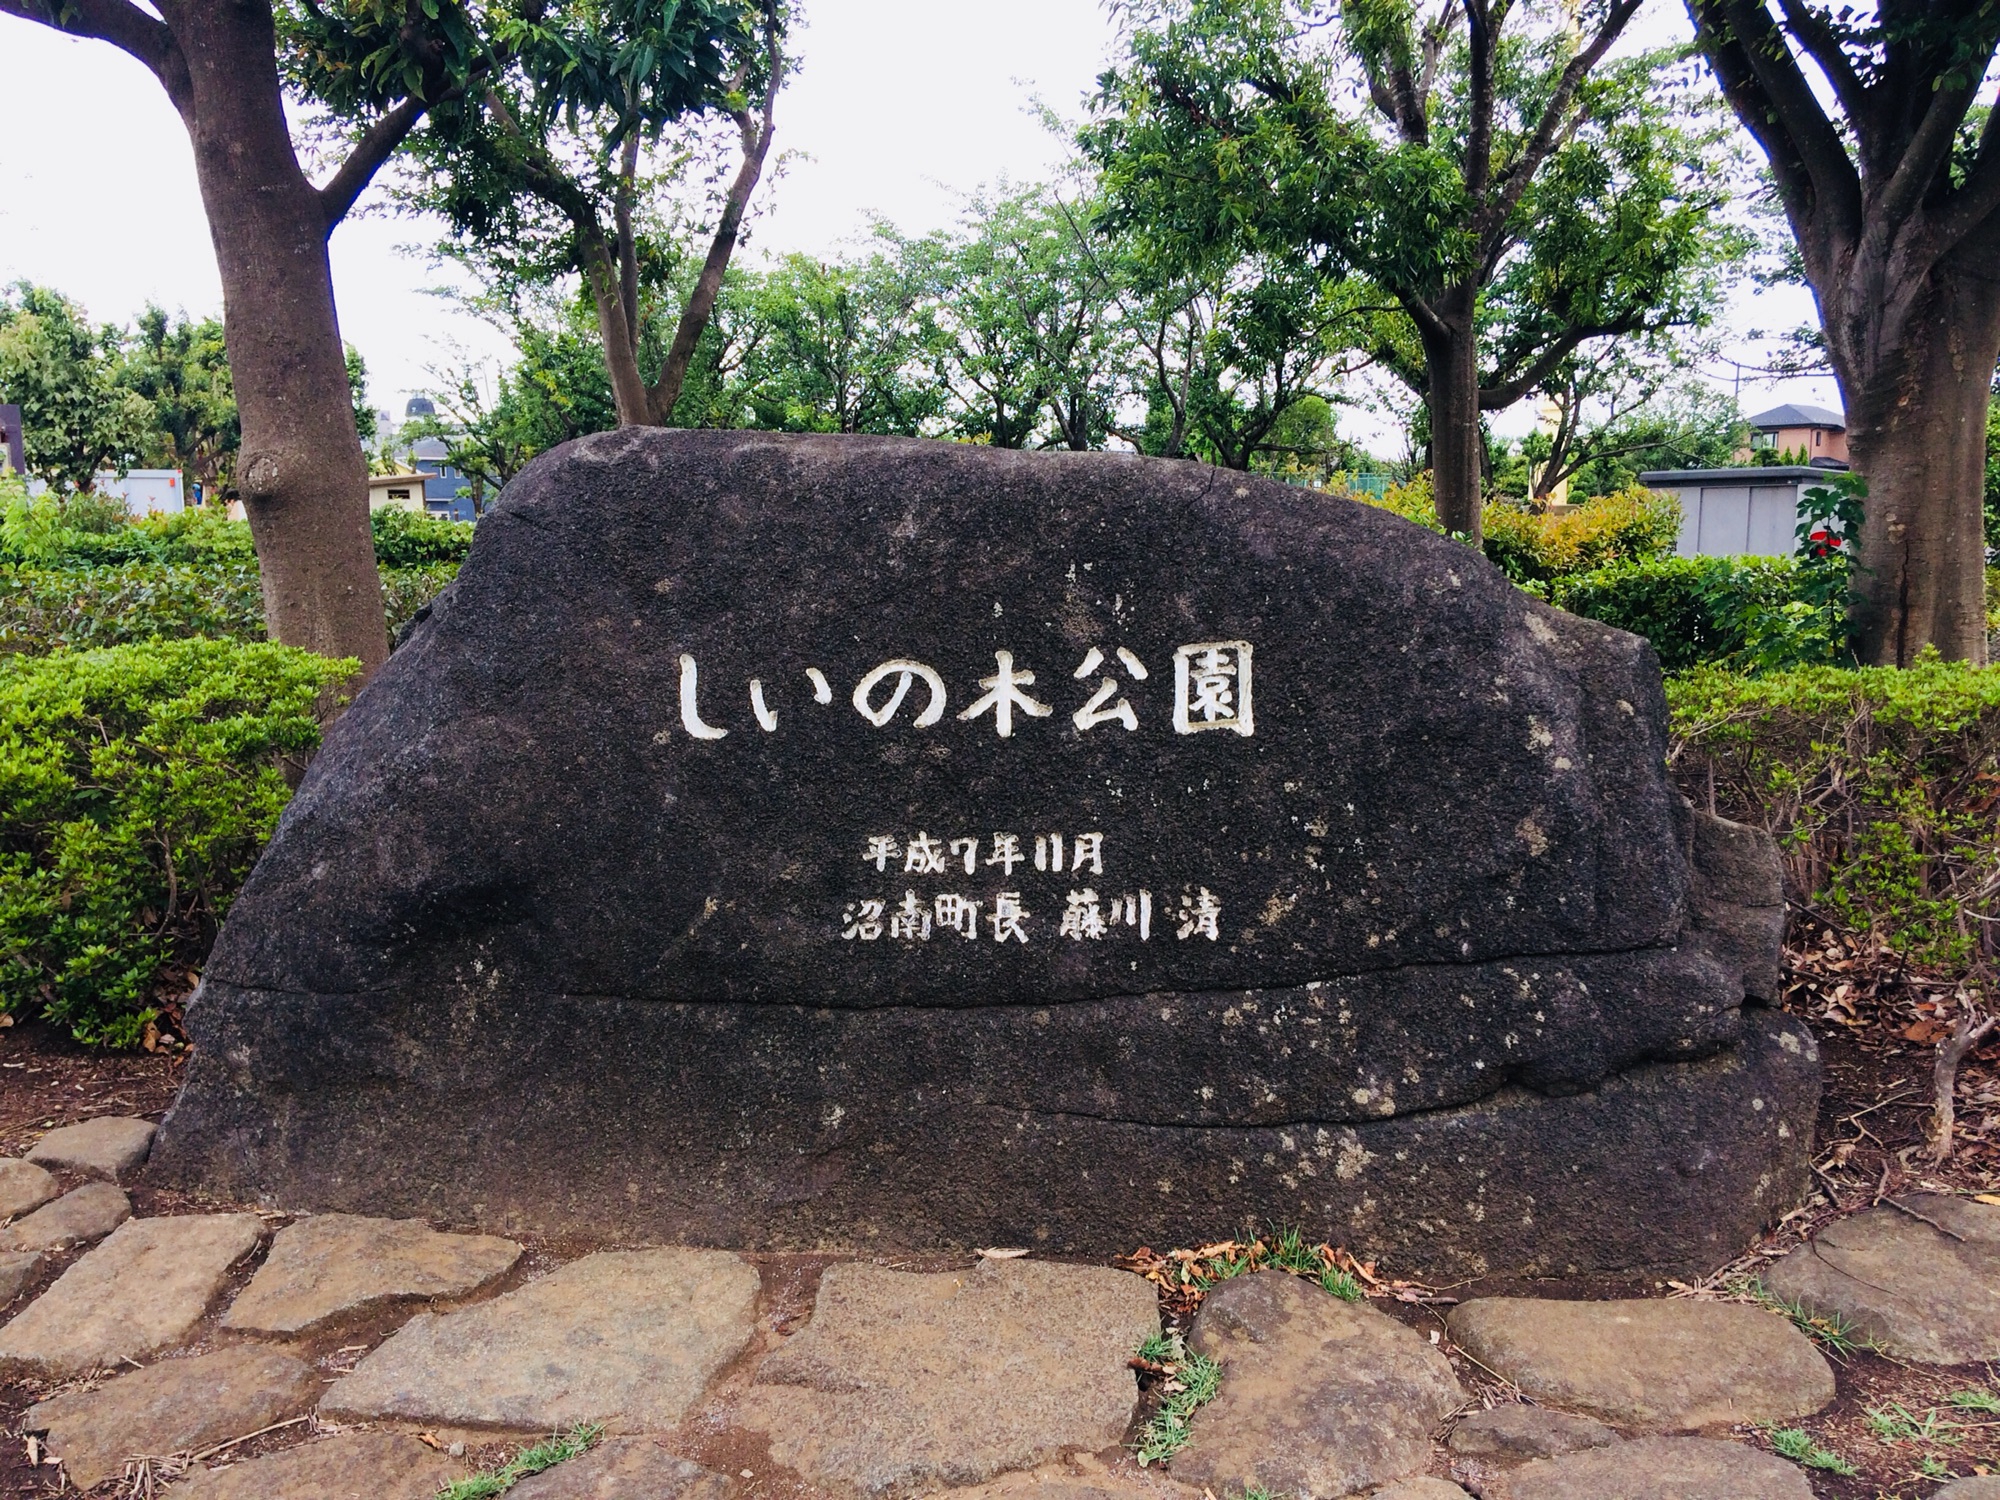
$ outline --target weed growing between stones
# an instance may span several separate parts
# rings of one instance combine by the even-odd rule
[[[439,1492],[438,1500],[485,1500],[502,1494],[516,1483],[582,1454],[595,1444],[603,1430],[601,1424],[586,1424],[523,1450],[502,1468],[454,1482]]]
[[[1844,1360],[1859,1351],[1874,1351],[1873,1342],[1857,1335],[1851,1321],[1836,1313],[1815,1313],[1796,1300],[1783,1298],[1772,1293],[1755,1277],[1724,1289],[1741,1296],[1787,1318],[1800,1331],[1832,1355]]]
[[[1144,1428],[1133,1451],[1141,1467],[1171,1459],[1189,1441],[1192,1414],[1213,1399],[1220,1388],[1221,1368],[1215,1361],[1188,1351],[1179,1333],[1155,1336],[1141,1345],[1133,1362],[1139,1370],[1160,1380],[1161,1403]]]
[[[1412,1283],[1384,1283],[1374,1275],[1374,1262],[1360,1262],[1344,1249],[1321,1243],[1311,1245],[1297,1228],[1287,1228],[1262,1235],[1212,1243],[1193,1249],[1175,1250],[1161,1256],[1145,1246],[1115,1263],[1150,1279],[1164,1293],[1164,1310],[1177,1319],[1190,1317],[1210,1288],[1255,1270],[1277,1269],[1315,1282],[1332,1295],[1354,1303],[1371,1294],[1399,1296],[1402,1300],[1426,1300]]]
[[[1771,1430],[1769,1434],[1773,1449],[1781,1456],[1808,1468],[1821,1470],[1845,1477],[1858,1475],[1858,1469],[1838,1454],[1816,1444],[1805,1430],[1797,1428]]]

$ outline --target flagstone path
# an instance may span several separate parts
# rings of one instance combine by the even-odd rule
[[[516,1500],[1197,1500],[1237,1500],[1249,1489],[1313,1500],[1810,1500],[1808,1472],[1771,1452],[1755,1431],[1822,1410],[1836,1395],[1827,1360],[1788,1320],[1753,1306],[1689,1299],[1608,1302],[1486,1297],[1465,1303],[1429,1332],[1276,1269],[1249,1274],[1212,1289],[1187,1332],[1188,1349],[1221,1365],[1219,1393],[1189,1419],[1185,1447],[1143,1470],[1131,1450],[1160,1397],[1142,1393],[1134,1357],[1162,1328],[1154,1286],[1124,1271],[994,1254],[945,1270],[940,1255],[901,1265],[802,1257],[760,1263],[721,1249],[602,1250],[567,1259],[495,1236],[445,1233],[415,1222],[221,1212],[125,1218],[149,1126],[113,1120],[0,1168],[0,1377],[48,1394],[17,1425],[46,1463],[47,1493],[146,1493],[170,1500],[432,1500],[444,1485],[557,1430],[601,1425],[595,1447],[510,1489]],[[1909,1359],[1993,1359],[2000,1320],[2000,1208],[1933,1196],[1836,1223],[1767,1277],[1785,1296],[1863,1327]],[[1941,1500],[2000,1500],[2000,1475],[1923,1491]]]

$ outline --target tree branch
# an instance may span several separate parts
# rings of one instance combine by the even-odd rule
[[[1639,9],[1642,0],[1615,0],[1593,39],[1570,60],[1542,113],[1535,132],[1518,157],[1500,174],[1496,198],[1483,208],[1474,225],[1482,245],[1489,244],[1501,234],[1532,180],[1559,140],[1577,127],[1574,121],[1565,126],[1575,94]]]
[[[1922,205],[1949,156],[1959,127],[1975,95],[1971,88],[1956,89],[1940,87],[1934,91],[1921,124],[1906,148],[1880,200],[1879,210],[1891,225],[1900,225]]]
[[[2000,205],[2000,108],[1990,114],[1984,127],[1978,155],[1963,185],[1946,202],[1935,220],[1935,232],[1941,255],[1950,253],[1964,240],[1982,227],[1990,225]]]
[[[191,94],[191,84],[179,45],[168,24],[126,0],[0,0],[0,14],[12,15],[70,35],[106,41],[128,53],[154,73],[178,110],[185,110]]]
[[[1575,349],[1592,338],[1617,336],[1634,332],[1644,324],[1642,319],[1635,318],[1608,324],[1570,328],[1558,337],[1523,371],[1513,379],[1482,388],[1479,393],[1480,411],[1502,410],[1518,401],[1545,381]]]
[[[383,164],[400,147],[431,106],[413,94],[375,121],[367,130],[329,181],[317,192],[328,233],[341,222]]]
[[[1764,145],[1795,218],[1796,227],[1830,209],[1849,238],[1858,235],[1863,207],[1859,176],[1838,133],[1808,83],[1761,0],[1687,0],[1700,45],[1710,57],[1740,120]]]
[[[1866,89],[1840,45],[1837,37],[1821,15],[1801,0],[1781,0],[1781,7],[1792,33],[1827,76],[1847,117],[1859,130],[1872,122],[1871,102]]]

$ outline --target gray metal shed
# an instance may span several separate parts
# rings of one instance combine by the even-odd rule
[[[1682,556],[1789,556],[1795,549],[1799,506],[1805,490],[1828,483],[1840,470],[1805,465],[1646,472],[1639,479],[1648,488],[1679,496],[1683,520],[1675,551]]]

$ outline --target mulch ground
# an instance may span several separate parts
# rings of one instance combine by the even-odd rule
[[[1927,1144],[1937,1043],[1948,1031],[1963,994],[1937,978],[1912,972],[1865,940],[1802,921],[1791,944],[1789,1008],[1813,1021],[1826,1068],[1812,1197],[1742,1260],[1693,1285],[1669,1285],[1627,1277],[1432,1288],[1404,1284],[1378,1289],[1378,1305],[1427,1332],[1442,1328],[1442,1312],[1451,1300],[1496,1293],[1547,1296],[1720,1295],[1837,1215],[1863,1210],[1889,1195],[1928,1190],[2000,1193],[2000,1037],[1966,1059],[1959,1075],[1957,1148],[1948,1166],[1932,1167]],[[1800,1424],[1818,1447],[1858,1472],[1849,1476],[1823,1470],[1811,1472],[1815,1493],[1827,1500],[1915,1500],[1936,1493],[1940,1473],[2000,1472],[2000,1417],[1952,1402],[1960,1392],[1983,1390],[2000,1397],[2000,1367],[1934,1371],[1859,1351],[1831,1351],[1839,1394],[1832,1408]],[[104,1114],[161,1116],[176,1093],[184,1054],[87,1052],[45,1027],[24,1023],[0,1029],[0,1155],[18,1155],[47,1129]],[[48,1469],[30,1469],[24,1442],[0,1441],[0,1500],[34,1500],[57,1493]],[[804,1299],[784,1316],[803,1316],[824,1257],[763,1257],[767,1284],[798,1281]],[[140,1215],[210,1210],[216,1207],[140,1188],[132,1193]],[[0,1422],[8,1431],[44,1388],[0,1382]],[[1492,1404],[1515,1396],[1468,1362],[1455,1358],[1466,1388]],[[524,1273],[582,1254],[588,1245],[532,1245]],[[328,1357],[354,1359],[368,1342],[350,1333]],[[1187,1299],[1162,1296],[1166,1312],[1185,1316]],[[56,1257],[43,1278],[51,1281],[73,1257]],[[1742,1440],[1768,1445],[1769,1435],[1748,1431]],[[267,1440],[283,1445],[296,1431]]]

